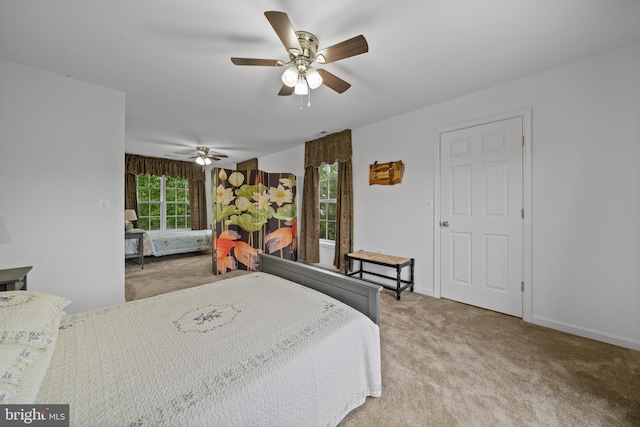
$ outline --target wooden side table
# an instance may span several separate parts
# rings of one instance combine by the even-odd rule
[[[396,291],[396,300],[400,300],[401,292],[409,287],[413,293],[414,285],[414,271],[415,259],[362,251],[358,251],[344,255],[345,261],[345,275],[352,276],[358,274],[359,278]],[[363,263],[369,263],[394,268],[396,271],[396,276],[394,277],[370,271],[363,270]],[[396,286],[391,286],[386,284],[363,278],[363,273],[372,275],[396,281]],[[350,260],[356,260],[360,262],[360,268],[350,273],[348,271]],[[401,272],[404,267],[410,267],[410,280],[401,279]]]
[[[32,269],[32,266],[26,266],[28,267],[23,267],[7,269],[0,270],[0,291],[27,290],[27,276],[28,272]]]
[[[130,239],[138,239],[138,253],[130,254],[125,254],[125,259],[132,258],[138,258],[139,263],[142,270],[144,267],[144,243],[143,239],[144,231],[125,231],[125,240]]]

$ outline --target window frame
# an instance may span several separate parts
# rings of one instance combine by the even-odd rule
[[[191,230],[191,216],[189,194],[189,180],[185,178],[177,178],[164,175],[160,176],[145,174],[136,175],[136,194],[138,206],[138,213],[139,225],[141,220],[147,220],[148,231],[155,230],[162,231],[185,230]],[[150,177],[149,186],[143,187],[149,191],[149,200],[141,200],[139,178],[146,176]],[[184,189],[186,197],[186,201],[173,200],[171,201],[167,200],[167,190],[178,192]],[[185,227],[179,228],[167,228],[167,225],[173,217],[173,225],[178,225],[178,221],[180,217],[184,218]],[[167,182],[169,179],[182,181],[185,187],[168,187]],[[152,211],[151,205],[158,205],[160,210],[160,215],[151,215]],[[159,190],[160,201],[152,200],[152,190]],[[157,178],[161,181],[159,189],[152,185],[151,179]],[[149,205],[148,211],[149,215],[143,215],[141,205]],[[159,228],[155,228],[151,227],[154,218],[159,218]],[[168,215],[168,206],[175,206],[174,214]],[[185,213],[180,215],[177,212],[180,205],[184,206]]]
[[[337,169],[338,163],[329,164],[325,163],[319,166],[318,175],[318,187],[319,209],[318,215],[319,221],[319,232],[320,230],[319,241],[322,246],[335,246],[335,239],[328,238],[330,231],[329,225],[332,223],[334,236],[336,231],[337,223],[337,196],[338,182]],[[326,194],[327,198],[323,198],[323,183],[326,183],[327,189]],[[323,203],[327,206],[327,212],[323,219],[323,209]],[[323,171],[323,167],[326,171],[327,180],[322,180]],[[333,219],[330,218],[331,204],[333,207]],[[325,224],[325,234],[322,233],[323,227],[323,221]],[[336,189],[332,199],[332,189]],[[335,185],[332,187],[330,182],[335,182]]]

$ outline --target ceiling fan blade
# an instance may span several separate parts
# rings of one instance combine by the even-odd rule
[[[346,58],[354,56],[368,52],[368,43],[363,35],[360,35],[344,41],[326,48],[322,49],[317,52],[315,60],[319,63],[325,64]]]
[[[284,65],[283,61],[279,60],[269,59],[262,59],[240,58],[232,57],[231,62],[236,65],[262,66],[280,66]]]
[[[302,51],[301,47],[294,29],[287,14],[283,12],[275,11],[268,11],[264,13],[267,18],[286,49],[290,53],[297,55]]]
[[[337,92],[342,93],[349,89],[351,85],[345,81],[327,71],[323,69],[316,70],[322,75],[323,84],[327,86]]]
[[[283,84],[278,94],[280,96],[288,96],[294,93],[294,87],[290,87],[286,85]]]
[[[215,160],[220,160],[222,158],[227,158],[228,156],[223,154],[219,154],[218,153],[214,154],[211,154],[206,157],[215,158]]]

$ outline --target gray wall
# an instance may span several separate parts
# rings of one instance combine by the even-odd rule
[[[79,81],[71,78],[0,60],[0,212],[12,237],[12,243],[0,245],[0,269],[31,265],[33,269],[28,276],[28,289],[51,292],[68,298],[73,302],[66,311],[75,312],[124,302],[123,187],[125,98],[123,93]],[[108,211],[99,210],[99,200],[107,200],[111,203]]]

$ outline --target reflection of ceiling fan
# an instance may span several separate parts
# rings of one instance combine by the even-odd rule
[[[265,15],[279,37],[289,54],[289,61],[266,59],[230,58],[235,65],[271,66],[288,66],[282,77],[283,85],[278,95],[285,96],[295,93],[297,95],[305,95],[309,93],[309,88],[314,89],[323,84],[339,93],[346,91],[352,85],[323,69],[315,69],[310,65],[315,62],[325,64],[368,52],[368,45],[364,36],[360,35],[323,49],[318,50],[318,38],[307,31],[295,31],[286,13],[275,11],[266,11]]]
[[[210,152],[210,148],[202,146],[197,146],[196,149],[197,154],[189,159],[195,159],[196,163],[203,165],[207,165],[211,164],[211,160],[217,161],[223,158],[229,157],[226,155],[213,152]]]

